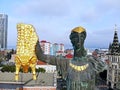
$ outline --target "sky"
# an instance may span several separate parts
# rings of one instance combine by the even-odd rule
[[[65,46],[65,48],[72,48],[72,45],[70,40],[69,37],[70,34],[72,29],[76,27],[81,26],[85,28],[87,33],[87,37],[85,41],[85,47],[88,48],[108,48],[110,43],[113,42],[113,38],[114,34],[115,24],[117,25],[118,37],[119,39],[120,37],[120,0],[0,0],[0,13],[9,15],[8,16],[8,46],[16,46],[17,34],[17,30],[16,26],[18,23],[22,23],[31,24],[34,26],[39,37],[39,40],[45,40],[52,43],[59,43],[57,44],[63,43]]]

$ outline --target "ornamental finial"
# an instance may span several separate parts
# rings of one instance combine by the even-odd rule
[[[117,25],[115,23],[115,31],[117,31]]]

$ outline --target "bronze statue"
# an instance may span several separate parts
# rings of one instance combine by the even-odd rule
[[[94,90],[95,86],[95,73],[93,69],[92,63],[90,63],[90,59],[86,56],[86,52],[84,48],[84,41],[86,37],[86,32],[84,28],[82,27],[77,27],[73,29],[70,35],[70,39],[74,49],[74,55],[73,59],[69,62],[69,66],[67,78],[67,90]]]
[[[86,55],[86,52],[84,48],[84,41],[86,37],[86,30],[82,27],[77,27],[75,28],[71,31],[70,38],[72,44],[74,49],[74,56],[72,60],[70,60],[63,58],[50,56],[38,55],[38,59],[40,56],[44,56],[44,58],[39,59],[43,61],[44,61],[50,64],[55,65],[57,66],[57,70],[61,72],[62,76],[62,78],[64,78],[66,80],[67,84],[67,90],[95,90],[95,77],[96,73],[103,71],[105,67],[105,63],[100,60],[98,59],[100,58],[96,58],[91,56]]]

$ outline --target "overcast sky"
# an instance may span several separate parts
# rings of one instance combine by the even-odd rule
[[[69,48],[72,46],[69,37],[70,33],[72,29],[78,26],[81,26],[85,28],[87,32],[87,37],[85,43],[85,47],[88,48],[92,48],[96,47],[101,48],[108,48],[109,44],[109,43],[113,41],[114,31],[114,27],[116,23],[117,25],[119,39],[120,37],[120,0],[0,0],[0,13],[3,13],[8,15],[8,46],[15,46],[16,44],[17,33],[16,24],[19,23],[23,23],[32,24],[35,28],[40,40],[45,40],[52,43],[63,43],[65,46],[65,48]]]

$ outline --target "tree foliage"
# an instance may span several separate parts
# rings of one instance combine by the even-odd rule
[[[4,65],[3,67],[2,65],[1,71],[4,72],[15,72],[16,69],[15,66]],[[40,72],[45,73],[47,71],[43,68],[39,68],[35,70],[37,71],[35,72]],[[28,72],[32,72],[30,67],[28,70]],[[20,72],[23,72],[23,69],[21,67]]]
[[[3,72],[15,72],[15,66],[4,65],[1,70]]]

